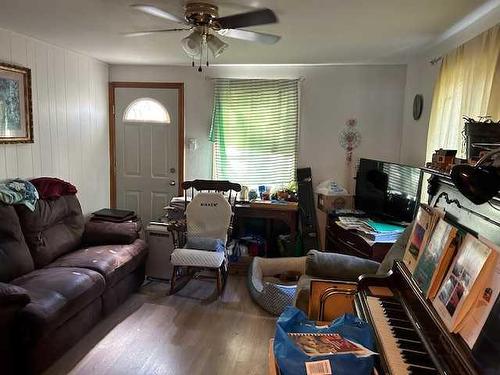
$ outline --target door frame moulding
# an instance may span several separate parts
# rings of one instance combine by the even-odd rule
[[[117,200],[116,181],[116,144],[115,133],[116,129],[115,120],[115,88],[145,88],[168,89],[177,89],[178,95],[178,164],[177,168],[178,174],[178,194],[182,195],[182,190],[181,186],[184,179],[184,83],[180,82],[125,82],[115,81],[109,83],[108,87],[109,95],[109,150],[110,172],[110,207],[115,209]]]

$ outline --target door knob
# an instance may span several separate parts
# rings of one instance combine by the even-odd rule
[[[169,185],[171,186],[175,186],[176,184],[175,180],[170,180]]]
[[[174,168],[170,168],[170,173],[175,173],[176,171],[176,169]]]

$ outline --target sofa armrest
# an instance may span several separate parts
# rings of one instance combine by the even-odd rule
[[[24,288],[14,285],[0,282],[0,307],[4,308],[5,307],[13,307],[17,306],[21,308],[30,302],[30,298],[27,291]]]
[[[139,238],[139,234],[141,230],[141,225],[140,221],[134,222],[129,222],[117,223],[101,221],[88,221],[85,225],[85,230],[83,236],[83,243],[86,245],[125,245],[133,243],[137,239]]]
[[[30,298],[27,291],[23,288],[15,285],[0,282],[0,366],[2,374],[16,374],[19,367],[16,358],[15,346],[12,344],[15,337],[15,321],[17,312],[30,302]]]
[[[357,281],[358,277],[363,274],[375,274],[379,266],[379,263],[374,261],[344,254],[322,252],[315,250],[310,250],[307,255],[306,262],[306,274],[313,277],[318,278],[333,279],[341,281]]]

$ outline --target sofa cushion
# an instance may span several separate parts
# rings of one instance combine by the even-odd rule
[[[16,206],[24,236],[33,258],[36,268],[41,268],[60,256],[78,248],[81,242],[84,229],[84,219],[78,199],[73,195],[66,195],[54,200],[39,200],[37,204],[34,212],[29,211],[25,206]]]
[[[85,225],[85,230],[83,236],[83,242],[84,246],[109,245],[131,244],[139,237],[139,233],[141,230],[142,225],[140,221],[118,223],[102,221],[88,221]]]
[[[20,286],[26,290],[31,300],[18,314],[18,326],[22,340],[31,341],[63,324],[69,319],[102,294],[105,288],[104,278],[98,273],[92,270],[77,268],[61,268],[51,268],[39,269],[11,281],[12,284]]]
[[[90,269],[100,273],[105,278],[108,288],[135,270],[140,265],[147,253],[147,246],[143,240],[137,240],[129,245],[110,245],[89,247],[78,250],[65,255],[59,258],[47,266],[48,268],[61,267],[78,267]]]
[[[23,235],[17,214],[13,206],[0,205],[0,282],[8,282],[13,279],[26,273],[31,272],[34,268],[34,264]]]

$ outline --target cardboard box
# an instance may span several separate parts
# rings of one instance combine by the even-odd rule
[[[317,205],[318,209],[328,213],[328,212],[339,209],[354,209],[354,200],[352,195],[328,195],[318,194]]]

